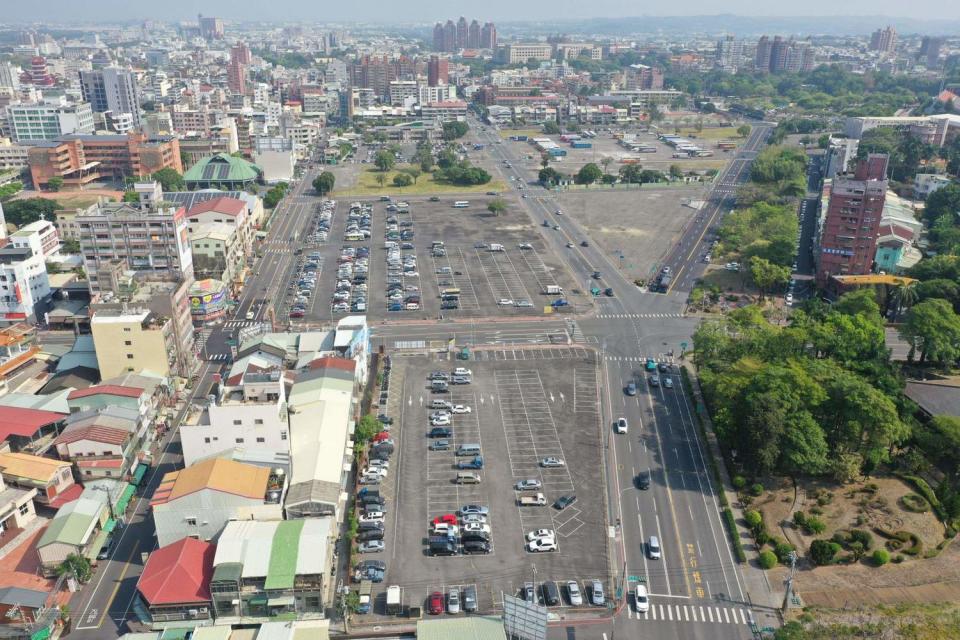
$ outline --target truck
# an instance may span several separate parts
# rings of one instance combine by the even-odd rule
[[[357,610],[359,614],[368,614],[371,610],[371,601],[372,583],[368,580],[362,580],[359,589],[359,604]]]
[[[459,461],[456,464],[456,468],[461,469],[482,469],[484,465],[484,461],[482,455],[475,455],[472,459]]]
[[[561,299],[554,300],[551,304],[552,307],[557,308],[562,307],[569,306],[570,303],[565,299],[561,298]]]
[[[386,613],[389,615],[398,615],[402,612],[401,593],[401,588],[397,585],[392,585],[387,587],[386,596]]]
[[[545,506],[547,503],[546,499],[543,493],[539,493],[529,496],[520,496],[518,499],[518,506]]]
[[[562,295],[564,291],[563,292],[563,288],[557,285],[546,285],[544,288],[543,293],[547,295]]]
[[[493,243],[489,245],[489,249],[488,250],[492,252],[501,252],[505,251],[504,245],[495,243]]]

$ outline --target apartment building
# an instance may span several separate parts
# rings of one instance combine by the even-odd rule
[[[127,125],[115,129],[119,134],[141,127],[140,96],[136,76],[132,70],[115,67],[106,67],[98,70],[79,70],[80,83],[84,100],[89,103],[94,111],[100,113],[109,113],[115,118],[115,122],[123,122]],[[122,113],[126,117],[120,117]]]
[[[245,258],[236,227],[222,223],[204,223],[196,225],[190,235],[190,243],[194,266],[196,280],[214,279],[220,281],[235,291],[242,284],[245,267]]]
[[[15,142],[25,142],[41,140],[54,140],[68,134],[93,134],[95,126],[93,112],[89,103],[71,103],[62,97],[60,99],[26,104],[10,104],[6,109],[10,134]]]
[[[508,44],[503,46],[500,55],[502,61],[510,64],[525,63],[531,59],[539,61],[544,60],[551,60],[553,53],[553,47],[549,44],[521,44]]]
[[[47,302],[51,291],[46,266],[46,258],[58,254],[60,247],[59,238],[55,227],[48,221],[40,220],[23,227],[11,235],[8,244],[0,249],[0,321],[12,322],[36,321],[38,312],[42,314],[47,309],[42,305],[38,310],[38,304]]]
[[[130,308],[126,310],[104,309],[96,311],[91,319],[91,329],[102,378],[107,378],[130,372],[144,370],[168,377],[175,370],[177,362],[177,348],[173,321],[168,317],[162,317],[145,308]]]
[[[28,165],[28,155],[29,147],[13,143],[9,138],[0,138],[0,171],[14,170],[19,171]]]

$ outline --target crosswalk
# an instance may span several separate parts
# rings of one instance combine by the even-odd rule
[[[206,356],[206,360],[212,362],[216,362],[228,360],[229,354],[225,353],[216,353],[214,354],[209,354]]]
[[[258,321],[245,321],[229,321],[224,324],[224,328],[243,328],[247,327],[262,324]]]
[[[641,356],[620,356],[607,354],[603,354],[603,359],[607,361],[626,362],[641,362],[645,363],[652,358],[655,362],[660,363],[673,364],[675,360],[671,357],[656,357],[639,355]]]
[[[602,319],[638,319],[661,318],[680,318],[687,317],[686,314],[680,313],[632,313],[628,314],[598,314],[595,318]]]
[[[750,625],[753,618],[747,609],[702,605],[651,604],[647,612],[638,612],[632,606],[628,608],[628,617],[644,621],[691,622],[721,624],[727,624]]]

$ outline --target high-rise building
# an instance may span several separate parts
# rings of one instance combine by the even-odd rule
[[[744,49],[742,40],[738,40],[732,35],[727,35],[723,39],[718,41],[716,46],[715,63],[715,67],[720,70],[729,73],[736,73],[743,61],[744,57]]]
[[[885,28],[876,30],[871,36],[870,49],[885,54],[890,54],[894,52],[897,42],[897,32],[895,28],[890,25]]]
[[[385,97],[389,95],[389,86],[391,81],[402,79],[412,79],[414,75],[414,65],[411,59],[404,56],[392,61],[386,56],[364,56],[359,60],[348,66],[349,81],[352,86],[372,89],[380,97]]]
[[[85,103],[70,104],[63,96],[60,99],[31,104],[13,104],[7,107],[9,129],[13,140],[19,143],[38,140],[52,140],[68,134],[89,134],[94,132],[94,116],[89,104]]]
[[[772,43],[768,36],[764,35],[759,39],[757,44],[754,62],[755,70],[762,73],[768,73],[770,68],[772,49]]]
[[[457,46],[457,29],[452,20],[448,20],[444,26],[444,44],[443,51],[451,52],[456,50]]]
[[[821,231],[816,275],[819,286],[824,287],[832,276],[849,275],[865,275],[871,272],[876,251],[877,237],[888,184],[886,173],[889,157],[885,154],[870,154],[864,159],[859,160],[852,174],[838,174],[831,185],[828,205]]]
[[[448,60],[437,55],[433,55],[428,62],[428,86],[437,86],[448,83]]]
[[[477,20],[471,20],[468,30],[467,42],[466,47],[473,49],[479,48],[481,28]]]
[[[771,50],[769,71],[773,73],[780,73],[786,70],[787,59],[790,46],[788,42],[779,36],[775,36],[771,46]]]
[[[456,48],[461,49],[466,48],[468,35],[468,24],[465,18],[461,16],[458,21],[456,27]]]
[[[221,19],[216,17],[204,17],[201,13],[198,17],[199,32],[201,37],[208,40],[216,40],[223,39],[224,35],[224,27]]]
[[[79,72],[81,87],[84,100],[89,102],[94,112],[102,113],[110,111],[115,118],[121,114],[130,114],[133,128],[141,128],[140,95],[135,74],[130,70],[114,67],[106,67],[100,70],[86,71],[82,70]]]
[[[230,49],[230,60],[236,60],[242,64],[247,65],[251,64],[252,56],[250,49],[244,42],[239,42]]]
[[[246,93],[246,65],[237,59],[232,57],[227,67],[228,87],[232,93],[242,95]]]
[[[927,68],[936,68],[939,63],[939,59],[944,40],[942,37],[938,37],[924,36],[922,40],[918,56],[924,63]],[[2,68],[0,68],[0,78],[2,78]]]
[[[437,21],[433,31],[433,51],[445,51],[445,42],[444,40],[445,36],[444,25]]]
[[[18,92],[20,88],[20,75],[17,68],[11,62],[2,62],[0,65],[0,88],[8,88]]]
[[[495,25],[491,21],[482,25],[480,37],[480,48],[489,49],[497,49],[497,34]]]

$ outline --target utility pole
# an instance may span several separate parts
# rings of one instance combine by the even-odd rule
[[[783,603],[781,609],[782,613],[786,614],[791,600],[793,584],[797,555],[795,551],[792,551],[789,556],[790,562],[790,572],[786,580],[786,588]]]

